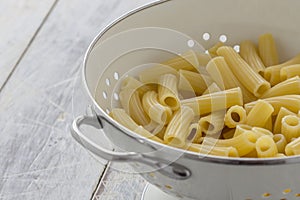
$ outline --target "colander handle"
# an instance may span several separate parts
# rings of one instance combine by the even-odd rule
[[[156,158],[150,156],[145,154],[133,152],[118,152],[107,149],[97,144],[90,139],[86,135],[85,136],[79,128],[83,125],[89,125],[100,130],[104,134],[101,124],[97,116],[80,116],[74,119],[73,123],[71,127],[71,133],[74,139],[85,148],[96,155],[105,159],[109,161],[128,162],[138,162],[149,166],[158,171],[162,174],[170,178],[178,180],[184,180],[188,179],[191,175],[190,170],[183,166],[179,164],[175,163],[170,163],[166,161]]]

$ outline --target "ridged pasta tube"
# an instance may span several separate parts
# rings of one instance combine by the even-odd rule
[[[294,140],[286,145],[285,149],[285,153],[287,156],[300,155],[300,138],[298,138]]]
[[[273,129],[273,118],[271,115],[267,120],[265,126],[262,128],[268,129],[266,130],[272,131]]]
[[[282,122],[281,132],[285,137],[288,143],[289,142],[293,139],[291,138],[296,138],[300,137],[300,118],[296,117],[298,116],[290,115],[288,115],[283,117],[281,122]]]
[[[180,110],[176,111],[166,129],[164,137],[164,141],[169,144],[179,147],[183,147],[185,145],[189,132],[188,134],[188,129],[194,117],[194,114],[192,109],[188,107],[184,106],[182,106]]]
[[[161,139],[162,140],[164,140],[164,136],[166,128],[166,126],[164,126],[160,125],[156,127],[152,132],[152,134]]]
[[[274,122],[273,132],[274,134],[278,134],[281,133],[282,122],[282,118],[288,115],[297,115],[284,107],[281,107],[276,117],[275,124]]]
[[[297,75],[296,77],[290,78],[284,81],[279,83],[271,88],[262,95],[261,98],[266,98],[278,96],[289,95],[296,94],[300,94],[300,79]]]
[[[258,137],[264,136],[266,135],[272,138],[274,137],[272,136],[274,136],[272,132],[267,129],[259,127],[252,127],[252,131],[258,135]]]
[[[210,76],[205,74],[201,74],[194,72],[183,70],[179,70],[179,78],[178,89],[180,90],[191,91],[198,95],[201,95],[213,81],[212,80]]]
[[[300,74],[300,64],[295,64],[293,65],[292,65],[281,68],[280,73],[280,80],[283,81],[290,78],[297,76],[299,76]]]
[[[130,130],[135,132],[142,136],[153,140],[157,142],[163,143],[163,140],[160,139],[152,134],[141,126],[135,123],[135,121],[126,113],[124,109],[117,108],[113,108],[110,114],[114,120]]]
[[[162,125],[152,120],[151,119],[150,123],[146,124],[148,125],[143,126],[144,128],[150,132],[154,132],[152,131],[158,127],[158,126],[162,126]]]
[[[232,71],[233,73],[237,78],[243,85],[243,86],[257,97],[261,96],[264,92],[270,89],[270,84],[263,78],[250,67],[247,62],[243,60],[237,52],[231,47],[227,46],[222,46],[224,47],[220,47],[217,51],[218,55],[223,56],[228,65]]]
[[[129,89],[127,90],[123,90],[119,93],[120,101],[120,102],[122,106],[125,110],[132,118],[137,124],[145,126],[146,125],[150,122],[150,120],[148,116],[144,110],[142,104],[139,93],[137,90],[133,90]]]
[[[157,142],[164,143],[164,141],[159,138],[151,133],[141,126],[139,126],[133,131],[135,132],[142,136],[155,141]]]
[[[260,36],[258,40],[258,48],[260,57],[265,65],[266,67],[274,65],[276,65],[279,63],[279,59],[275,41],[272,35],[272,34],[267,33]]]
[[[165,65],[169,66],[174,69],[177,70],[181,69],[193,71],[197,71],[198,67],[199,67],[199,63],[197,55],[193,50],[190,50],[176,57],[164,62],[161,63],[164,65]]]
[[[283,96],[273,97],[264,99],[264,101],[266,101],[272,105],[274,109],[273,116],[278,114],[279,111],[281,107],[284,107],[289,110],[296,113],[299,109],[300,111],[300,95],[285,95]],[[251,110],[253,107],[258,101],[254,101],[246,104],[244,106],[247,112]]]
[[[181,103],[183,106],[187,106],[193,109],[194,113],[197,115],[202,115],[210,113],[216,111],[223,110],[235,105],[243,105],[243,100],[242,93],[240,88],[235,88],[227,90],[213,93],[196,97],[188,99],[182,100]]]
[[[201,68],[202,68],[207,65],[208,61],[209,62],[211,58],[211,56],[205,53],[199,52],[195,52],[196,55],[199,63],[199,66],[198,71],[201,72]]]
[[[231,107],[227,110],[225,117],[224,122],[227,127],[231,128],[235,128],[238,124],[242,124],[246,122],[247,118],[247,115],[245,109],[241,106],[236,105]]]
[[[241,56],[249,65],[255,72],[260,73],[264,71],[265,69],[265,67],[261,59],[258,54],[257,50],[254,44],[254,43],[249,40],[245,40],[240,43],[240,52],[239,52]]]
[[[278,153],[277,147],[272,137],[268,136],[269,135],[266,135],[259,137],[256,142],[255,146],[258,158],[264,158],[275,157]]]
[[[238,125],[237,125],[235,130],[234,137],[236,137],[240,135],[246,131],[252,131],[252,126],[251,126],[244,124],[240,124]]]
[[[277,84],[281,81],[280,78],[280,70],[284,67],[296,64],[300,64],[300,53],[293,58],[285,62],[278,65],[271,66],[265,69],[264,74],[264,78],[271,83],[272,86]]]
[[[233,138],[235,131],[235,129],[234,128],[230,129],[225,127],[222,131],[222,138],[227,139]]]
[[[149,91],[144,94],[142,99],[143,107],[145,111],[152,120],[160,124],[167,124],[170,120],[172,116],[172,111],[169,107],[161,105],[158,100],[158,94],[154,91]]]
[[[279,154],[275,155],[275,157],[279,158],[283,158],[287,156],[283,153],[277,153]]]
[[[211,57],[215,57],[218,56],[217,53],[217,49],[222,46],[224,46],[224,43],[222,42],[217,42],[215,45],[208,49],[209,54]]]
[[[246,123],[251,126],[264,127],[268,119],[271,117],[274,110],[274,109],[271,104],[266,101],[262,100],[258,100],[257,102],[248,114],[247,117]]]
[[[283,153],[285,152],[285,148],[287,144],[287,142],[284,136],[285,135],[279,134],[275,134],[273,137],[273,139],[277,147],[279,153]]]
[[[194,143],[199,143],[201,142],[202,134],[202,130],[200,126],[199,127],[199,123],[192,123],[189,127],[188,131],[188,135],[190,135],[187,137],[191,137],[192,136],[191,140],[193,144]]]
[[[126,113],[124,109],[116,108],[115,108],[111,110],[110,116],[116,121],[125,127],[132,131],[133,131],[138,128],[139,125]]]
[[[207,65],[206,68],[207,71],[215,82],[219,87],[222,90],[229,89],[237,87],[240,87],[242,91],[243,95],[244,102],[249,102],[253,101],[257,98],[247,90],[239,81],[233,73],[229,67],[225,60],[221,55],[210,60]]]
[[[233,147],[221,147],[211,146],[196,144],[190,144],[188,148],[188,150],[203,154],[210,155],[220,156],[231,157],[239,157],[238,150]]]
[[[242,157],[251,158],[257,158],[258,156],[257,157],[257,152],[255,148],[254,150],[253,150],[247,154]]]
[[[161,64],[156,64],[155,66],[144,69],[141,71],[140,71],[138,76],[140,81],[145,84],[151,84],[158,83],[161,76],[165,74],[172,74],[178,77],[179,77],[178,71],[177,71],[169,66]]]
[[[221,91],[221,90],[216,83],[212,83],[203,93],[202,95],[211,94],[212,93]]]
[[[150,90],[156,90],[156,87],[153,85],[151,85],[151,86],[141,82],[134,78],[130,76],[127,76],[122,82],[121,86],[121,90],[127,90],[129,89],[134,90],[138,90],[140,94],[144,94],[146,92]]]
[[[178,82],[177,77],[171,74],[166,74],[162,76],[161,76],[159,81],[158,90],[158,99],[161,104],[165,106],[169,106],[172,110],[176,110],[180,107],[180,103],[178,95],[178,91],[177,84]]]
[[[224,121],[225,111],[219,111],[217,112],[213,112],[210,114],[204,117],[201,117],[199,121],[199,125],[201,128],[202,132],[203,132],[207,135],[215,135],[218,134],[219,136],[224,126]]]
[[[241,157],[249,153],[255,149],[255,144],[257,139],[257,135],[252,131],[246,131],[236,137],[234,137],[230,139],[217,139],[206,137],[204,139],[203,144],[206,145],[212,146],[214,145],[217,147],[232,147],[236,148],[240,157]]]

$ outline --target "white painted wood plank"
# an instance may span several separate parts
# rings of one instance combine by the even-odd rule
[[[107,173],[103,179],[99,188],[95,195],[93,200],[141,200],[142,194],[147,182],[140,175],[133,171],[133,170],[128,164],[120,163],[112,163],[109,165],[109,169]]]
[[[20,57],[30,42],[32,38],[43,21],[45,17],[51,8],[55,1],[56,0],[8,0],[2,0],[0,3],[0,86],[3,84],[18,61]]]
[[[69,132],[70,125],[74,117],[84,112],[85,108],[88,103],[80,86],[79,72],[84,52],[92,39],[108,22],[137,5],[131,1],[107,0],[100,1],[96,0],[83,1],[79,0],[60,0],[11,77],[4,89],[0,94],[0,139],[0,199],[10,200],[14,199],[41,199],[45,200],[62,199],[83,200],[91,197],[104,167],[104,163],[99,163],[85,150],[72,139]]]

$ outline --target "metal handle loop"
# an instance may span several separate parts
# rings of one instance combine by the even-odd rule
[[[102,147],[94,142],[82,133],[80,129],[81,125],[90,125],[97,129],[101,130],[103,132],[101,124],[97,116],[78,116],[73,122],[71,129],[71,133],[74,139],[85,148],[97,155],[109,161],[128,162],[137,162],[145,164],[157,170],[164,175],[170,178],[179,180],[183,180],[187,179],[191,176],[191,172],[185,167],[175,163],[171,163],[139,153],[131,152],[120,152],[112,151]]]

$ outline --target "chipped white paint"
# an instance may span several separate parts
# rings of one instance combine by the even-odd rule
[[[5,200],[26,199],[34,200],[39,199],[66,199],[79,200],[90,199],[101,176],[106,161],[97,161],[85,150],[72,139],[69,132],[69,127],[75,116],[84,113],[88,102],[81,87],[80,70],[83,54],[94,36],[108,23],[125,12],[149,1],[91,0],[87,1],[75,0],[58,0],[52,11],[50,9],[55,0],[14,0],[0,2],[0,85],[1,87],[17,62],[15,70],[0,94],[0,156],[0,198]],[[49,11],[51,11],[48,18],[42,23]],[[37,33],[38,27],[42,24],[41,28]],[[21,56],[26,48],[25,54]]]

